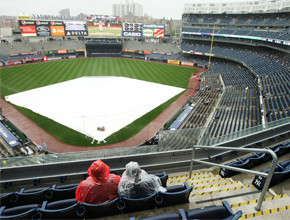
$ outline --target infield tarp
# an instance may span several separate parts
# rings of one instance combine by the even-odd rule
[[[170,86],[122,77],[84,77],[80,78],[23,92],[15,94],[5,97],[7,101],[19,106],[27,108],[37,113],[75,130],[95,139],[102,142],[106,138],[170,99],[185,90],[177,87]],[[105,127],[105,131],[98,130],[102,127]]]

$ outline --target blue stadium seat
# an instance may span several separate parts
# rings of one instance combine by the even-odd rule
[[[180,204],[187,203],[189,202],[189,196],[194,187],[190,186],[185,181],[183,186],[178,186],[168,187],[166,192],[158,192],[158,193],[155,198],[155,201],[157,205],[157,207],[162,207]]]
[[[269,188],[286,180],[290,177],[290,160],[286,160],[277,164],[272,178],[270,183]],[[258,190],[262,190],[264,186],[266,179],[265,177],[258,176],[256,175],[252,182],[252,183]],[[270,167],[269,167],[265,169],[260,172],[268,173],[270,169]]]
[[[120,200],[120,198],[118,196],[117,198],[109,202],[101,204],[97,204],[81,203],[80,206],[84,212],[84,215],[83,215],[85,219],[97,218],[101,217],[114,215],[122,213],[120,212],[122,211],[118,209],[118,203]]]
[[[4,207],[6,206],[1,206],[0,211],[0,219],[40,219],[40,215],[38,211],[38,209],[42,206],[39,204],[28,204],[30,205],[25,205],[8,208]]]
[[[40,209],[39,207],[39,212],[41,213],[42,219],[60,219],[58,218],[65,219],[72,219],[83,218],[85,213],[85,212],[75,198],[72,199],[69,199],[56,201],[48,203],[47,201],[43,202],[43,203]]]

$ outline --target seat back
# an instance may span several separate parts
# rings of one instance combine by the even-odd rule
[[[121,197],[119,203],[118,201],[118,206],[120,210],[126,213],[131,212],[146,210],[154,208],[156,206],[155,199],[157,193],[155,193],[151,195],[143,198],[133,198]]]
[[[158,192],[157,196],[155,197],[155,201],[158,207],[163,207],[167,206],[181,204],[190,202],[189,201],[189,196],[194,187],[191,186],[189,187],[187,182],[184,182],[184,187],[175,187],[172,191],[170,190],[166,192]],[[180,190],[178,191],[177,189],[179,188]]]
[[[80,205],[75,198],[73,199],[69,199],[51,202],[47,204],[47,201],[43,202],[42,206],[39,210],[41,214],[43,219],[74,219],[83,218],[84,213],[83,210],[79,210]]]
[[[28,205],[16,206],[11,208],[7,208],[3,206],[1,208],[0,215],[0,219],[32,219],[32,217],[38,213],[38,208],[40,208],[40,205],[38,204],[30,204]]]
[[[118,208],[118,203],[120,199],[119,197],[118,197],[113,200],[106,203],[98,204],[81,203],[80,207],[81,206],[83,206],[85,210],[85,214],[84,215],[85,219],[96,218],[113,215],[120,214],[121,212]]]

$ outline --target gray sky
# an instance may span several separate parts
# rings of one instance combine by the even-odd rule
[[[18,16],[22,12],[30,14],[38,14],[55,15],[59,15],[59,9],[69,8],[72,16],[74,16],[80,13],[91,14],[112,15],[112,4],[125,3],[125,0],[2,0],[1,2],[0,15],[13,15]],[[185,3],[191,3],[202,2],[202,0],[135,0],[133,1],[143,5],[143,11],[150,16],[152,16],[155,18],[162,18],[164,17],[168,19],[172,18],[175,19],[180,19],[182,14]],[[211,0],[211,2],[232,1],[243,1],[241,0]]]

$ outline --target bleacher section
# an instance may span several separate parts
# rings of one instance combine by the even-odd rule
[[[210,137],[214,137],[221,136],[261,124],[261,117],[259,107],[259,103],[258,88],[255,81],[254,77],[248,72],[246,70],[234,65],[218,64],[211,69],[205,72],[204,76],[220,75],[224,83],[224,94],[214,114],[214,118],[213,122],[209,125],[209,129]]]
[[[184,26],[189,24],[196,25],[204,25],[213,24],[218,26],[221,25],[233,26],[231,25],[240,26],[246,26],[271,27],[280,26],[284,27],[285,24],[289,25],[289,17],[288,11],[284,13],[277,13],[257,14],[259,13],[251,14],[198,14],[200,15],[192,14],[183,14],[182,18]]]
[[[200,91],[194,96],[201,99],[196,103],[194,108],[193,110],[184,121],[180,127],[180,129],[196,128],[205,126],[207,121],[210,118],[208,117],[214,110],[218,101],[219,96],[222,92],[221,88],[223,87],[221,81],[220,83],[219,77],[203,77],[205,78],[201,78]]]
[[[85,49],[85,42],[80,40],[58,40],[56,41],[51,41],[31,42],[24,42],[4,43],[0,43],[0,56],[7,56],[11,54],[27,53],[32,52],[52,51],[55,50],[66,50]]]
[[[284,71],[271,73],[261,76],[260,80],[262,86],[261,90],[263,95],[263,99],[265,112],[266,117],[268,122],[279,120],[279,119],[289,117],[290,115],[290,98],[289,100],[290,89],[289,85],[290,79],[289,75],[290,71]]]
[[[271,13],[267,14],[246,14],[238,15],[240,14],[224,15],[217,14],[213,15],[207,15],[205,14],[199,15],[199,19],[195,19],[197,15],[191,14],[183,14],[183,26],[182,28],[183,36],[192,37],[201,35],[205,35],[213,33],[213,26],[215,25],[216,30],[214,33],[223,38],[227,37],[231,38],[250,39],[262,41],[268,41],[282,43],[280,42],[284,40],[289,41],[290,37],[289,30],[290,22],[288,18],[286,18],[290,16],[286,13]]]
[[[139,51],[146,51],[149,60],[162,61],[169,59],[177,60],[181,57],[180,52],[180,47],[174,44],[153,43],[134,41],[124,41],[123,48],[124,52],[128,51],[134,54],[138,52]],[[136,52],[131,52],[134,51]]]

